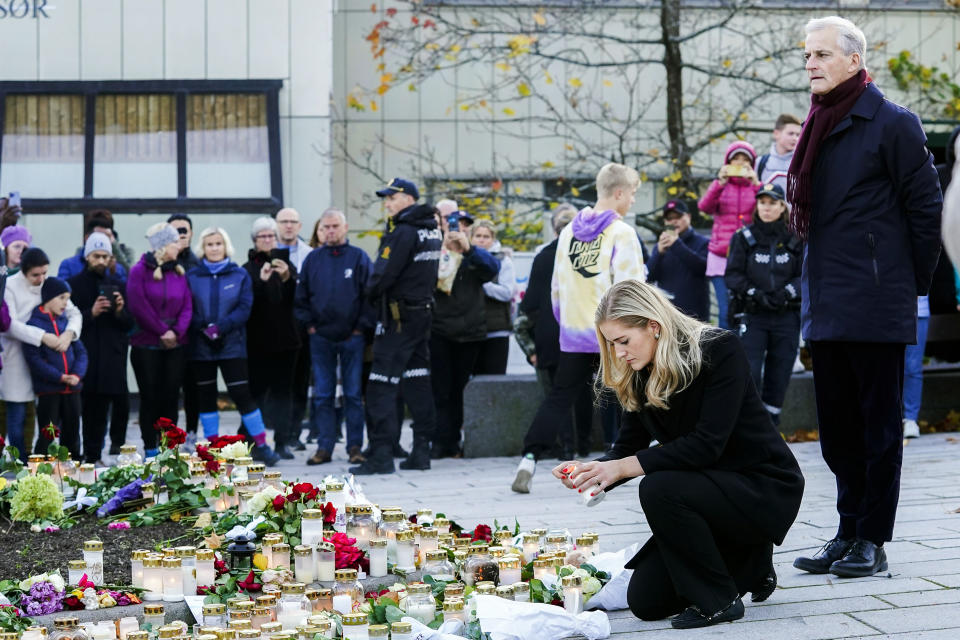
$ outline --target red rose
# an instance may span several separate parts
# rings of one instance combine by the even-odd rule
[[[198,457],[202,460],[207,461],[211,461],[215,460],[214,456],[209,451],[208,447],[199,444],[196,448],[196,453]]]
[[[490,526],[481,524],[476,527],[474,531],[472,536],[471,541],[483,540],[488,542],[492,540],[492,531]]]
[[[215,570],[218,577],[229,572],[229,568],[224,561],[220,559],[216,559],[214,563]]]
[[[48,440],[52,440],[60,436],[60,430],[55,424],[51,423],[44,427],[43,429],[45,436]]]
[[[171,429],[176,427],[176,423],[169,419],[165,417],[160,417],[155,421],[154,425],[154,429],[158,431],[167,431]]]
[[[274,499],[272,504],[274,508],[278,512],[282,510],[286,501],[283,496],[278,495]]]
[[[323,520],[325,524],[331,524],[335,522],[336,516],[336,508],[329,501],[322,509],[324,514]]]
[[[164,440],[168,449],[171,449],[177,446],[184,444],[186,440],[186,432],[183,430],[174,426],[174,427],[164,432]]]
[[[219,472],[220,468],[220,463],[215,460],[209,460],[205,462],[205,469],[211,473],[215,473]]]
[[[255,575],[252,569],[247,576],[245,580],[237,582],[237,586],[241,589],[247,591],[259,591],[262,589],[262,585],[255,582]]]
[[[308,502],[315,499],[319,493],[318,489],[309,483],[298,483],[293,485],[290,493],[287,499],[294,502],[299,501]]]
[[[78,597],[74,596],[69,596],[62,601],[65,607],[71,610],[79,610],[84,608],[83,604]]]

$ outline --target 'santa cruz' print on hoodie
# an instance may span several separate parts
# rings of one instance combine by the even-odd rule
[[[637,233],[612,210],[598,212],[588,206],[580,211],[569,225],[562,230],[559,237],[552,281],[552,301],[554,314],[560,326],[560,349],[566,352],[599,353],[594,324],[594,315],[601,297],[615,283],[630,279],[645,280],[642,251]]]

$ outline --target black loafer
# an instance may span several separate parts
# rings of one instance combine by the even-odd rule
[[[831,566],[829,572],[839,577],[855,578],[871,576],[881,571],[887,570],[888,565],[884,549],[867,540],[857,539],[850,547],[842,559],[835,561]]]
[[[814,574],[825,574],[829,572],[833,563],[844,557],[848,550],[853,544],[854,540],[845,540],[838,538],[834,538],[821,547],[819,551],[811,557],[799,557],[795,559],[793,566],[798,569]]]
[[[777,574],[772,566],[769,573],[758,586],[751,590],[751,602],[758,603],[766,601],[775,590],[777,585]]]
[[[740,619],[744,616],[744,606],[739,596],[731,603],[719,611],[709,615],[702,613],[699,608],[694,605],[689,607],[671,620],[671,626],[676,629],[688,629],[706,627],[725,622],[731,622]]]

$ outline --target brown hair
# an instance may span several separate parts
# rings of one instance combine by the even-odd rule
[[[788,125],[798,125],[802,126],[802,122],[795,116],[788,113],[780,114],[775,122],[774,129],[778,131],[782,130]]]
[[[321,246],[320,242],[317,239],[317,232],[319,228],[322,221],[322,217],[318,218],[313,226],[313,229],[308,243],[311,248],[317,248]]]

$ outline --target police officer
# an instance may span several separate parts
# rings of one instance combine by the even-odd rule
[[[414,446],[408,458],[399,464],[402,469],[430,469],[430,444],[435,426],[435,411],[430,378],[429,336],[431,323],[432,296],[437,283],[442,234],[435,217],[436,209],[430,204],[417,204],[419,193],[415,183],[396,177],[383,189],[376,192],[383,200],[389,216],[366,293],[379,313],[374,346],[374,356],[366,392],[370,454],[365,462],[349,471],[356,475],[394,473],[393,446],[399,436],[400,420],[397,410],[397,399],[401,384],[404,399],[413,416]]]
[[[774,424],[779,424],[781,409],[791,375],[799,338],[800,306],[801,242],[786,226],[786,206],[783,189],[776,183],[768,183],[758,190],[755,223],[740,229],[732,238],[724,280],[731,295],[731,328],[739,327],[755,383]]]

